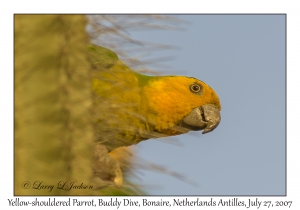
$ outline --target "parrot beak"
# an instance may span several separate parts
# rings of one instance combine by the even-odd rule
[[[184,118],[183,121],[185,127],[189,127],[192,130],[203,130],[204,128],[203,134],[213,131],[219,124],[221,120],[221,117],[219,109],[214,105],[210,104],[207,104],[200,107],[198,107],[192,110],[189,115]]]

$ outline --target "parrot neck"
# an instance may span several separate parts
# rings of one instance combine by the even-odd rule
[[[171,129],[179,124],[183,117],[188,115],[192,107],[179,97],[178,96],[178,91],[164,91],[173,85],[167,81],[175,78],[172,76],[167,76],[157,77],[153,76],[151,77],[147,76],[144,80],[146,82],[142,88],[141,96],[141,100],[143,104],[144,117],[145,115],[149,123],[153,126],[156,131],[170,135],[177,135],[183,132],[175,131]],[[176,103],[173,102],[176,101]]]

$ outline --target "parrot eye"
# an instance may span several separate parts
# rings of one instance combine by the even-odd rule
[[[201,90],[202,89],[200,85],[198,84],[191,84],[190,87],[190,91],[194,93],[199,93]]]

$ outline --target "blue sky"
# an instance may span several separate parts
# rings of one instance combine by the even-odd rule
[[[198,185],[188,184],[168,175],[151,171],[144,171],[140,181],[134,180],[146,187],[147,192],[152,195],[284,195],[286,191],[286,128],[285,115],[286,60],[285,15],[178,15],[178,17],[188,22],[181,31],[164,30],[146,31],[129,31],[130,35],[135,39],[143,41],[167,44],[178,47],[172,50],[161,50],[150,56],[158,58],[171,56],[174,58],[162,63],[168,66],[163,73],[191,76],[202,80],[211,86],[219,95],[222,106],[221,116],[222,120],[219,126],[213,132],[203,135],[200,131],[169,138],[182,146],[165,143],[160,140],[150,140],[136,144],[135,149],[142,158],[165,167],[169,170],[178,172]]]

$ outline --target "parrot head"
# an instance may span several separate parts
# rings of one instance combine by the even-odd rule
[[[149,119],[156,125],[156,129],[161,132],[170,134],[175,131],[174,135],[187,132],[190,130],[204,130],[203,134],[207,133],[215,129],[219,124],[221,119],[220,114],[221,106],[219,98],[215,91],[207,84],[195,78],[180,76],[163,76],[161,77],[152,77],[147,79],[143,88],[143,92],[145,96],[144,100],[147,105],[148,111],[152,112],[152,118]],[[179,127],[187,129],[186,131],[182,130],[173,131]]]

